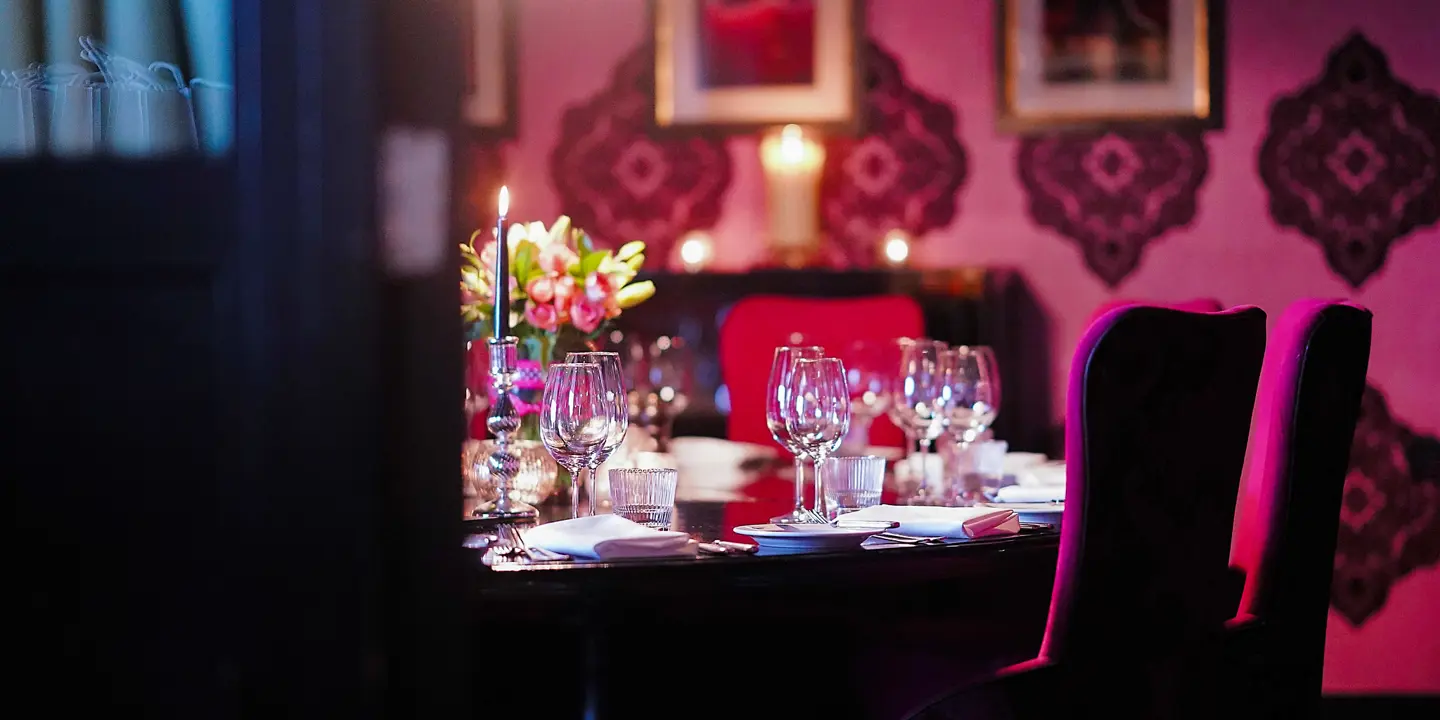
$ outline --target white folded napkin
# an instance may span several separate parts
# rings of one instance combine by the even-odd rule
[[[527,545],[580,558],[606,560],[625,558],[658,557],[678,555],[694,555],[695,549],[686,533],[674,531],[657,531],[611,513],[541,524],[531,529],[524,536]]]
[[[1007,452],[1003,461],[1003,474],[1009,476],[1017,476],[1035,466],[1046,462],[1050,459],[1044,453],[1018,452]]]
[[[899,522],[898,533],[921,536],[959,537],[975,538],[1019,533],[1020,522],[1017,514],[1013,510],[985,507],[948,507],[877,505],[843,515],[841,524],[860,521],[875,522]]]
[[[1064,502],[1066,486],[1062,485],[1017,485],[1002,487],[996,492],[996,501],[1004,503],[1041,503]]]
[[[1048,462],[1046,463],[1033,465],[1018,473],[1016,477],[1017,484],[1024,486],[1059,486],[1063,488],[1066,481],[1066,465],[1062,462]]]

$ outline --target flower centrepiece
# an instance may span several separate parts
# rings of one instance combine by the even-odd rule
[[[520,339],[524,356],[538,362],[542,373],[558,347],[590,346],[603,334],[609,322],[653,296],[655,288],[651,281],[633,282],[644,260],[645,242],[628,242],[616,251],[596,249],[588,234],[572,225],[568,216],[561,216],[547,229],[544,223],[514,224],[508,229],[507,244],[510,251],[508,283],[511,301],[510,333]],[[492,336],[497,244],[494,239],[477,249],[476,242],[486,231],[475,231],[468,243],[460,245],[464,263],[461,269],[461,313],[469,342]],[[539,410],[533,403],[521,402],[522,416]]]

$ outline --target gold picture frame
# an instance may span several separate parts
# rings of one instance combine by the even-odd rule
[[[654,69],[653,75],[654,125],[661,130],[692,130],[723,133],[749,133],[776,125],[799,124],[831,134],[855,134],[859,132],[864,83],[862,61],[866,3],[862,0],[755,0],[751,3],[719,2],[712,0],[650,0]]]
[[[465,18],[468,25],[466,40],[466,78],[465,93],[461,100],[461,113],[465,126],[480,138],[513,138],[516,134],[518,107],[516,69],[516,29],[518,9],[517,0],[466,0]]]
[[[996,127],[1002,133],[1026,134],[1135,125],[1158,125],[1214,129],[1223,127],[1224,1],[1214,0],[995,0],[997,92]]]

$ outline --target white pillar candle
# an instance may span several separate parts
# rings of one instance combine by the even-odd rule
[[[802,265],[812,258],[818,248],[819,202],[820,182],[825,154],[823,147],[815,140],[809,137],[796,125],[788,125],[778,133],[772,133],[762,140],[760,148],[761,160],[766,174],[769,238],[773,251],[787,265]]]

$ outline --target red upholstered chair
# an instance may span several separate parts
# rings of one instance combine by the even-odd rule
[[[1238,308],[1222,313],[1192,313],[1162,308],[1130,306],[1114,309],[1097,319],[1082,338],[1071,365],[1066,424],[1067,491],[1058,564],[1046,633],[1037,657],[935,702],[918,715],[924,718],[1075,717],[1213,718],[1224,621],[1232,615],[1239,585],[1227,564],[1235,497],[1244,461],[1246,441],[1265,344],[1265,314],[1257,308]]]
[[[856,341],[883,341],[901,337],[917,337],[924,334],[923,314],[917,302],[906,295],[881,295],[851,298],[818,298],[783,296],[753,296],[737,302],[728,312],[720,326],[719,349],[722,379],[728,390],[731,410],[728,418],[727,435],[732,440],[774,445],[765,421],[765,392],[775,347],[792,344],[819,345],[836,354]],[[872,439],[876,444],[902,446],[904,436],[882,419],[872,429]]]
[[[1372,317],[1370,311],[1344,301],[1303,300],[1286,309],[1270,338],[1261,379],[1252,438],[1250,472],[1240,496],[1233,563],[1246,571],[1245,585],[1236,619],[1230,624],[1236,688],[1249,717],[1313,717],[1318,716],[1329,601],[1341,500],[1368,367]]]

